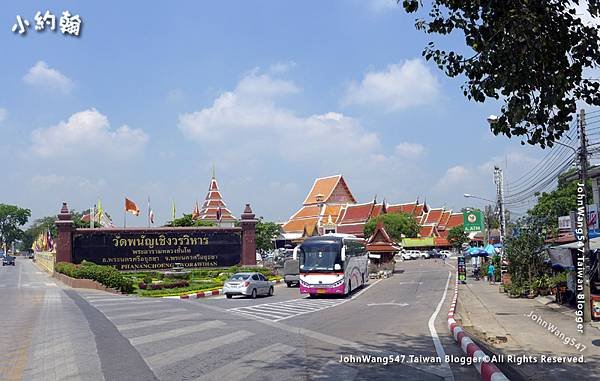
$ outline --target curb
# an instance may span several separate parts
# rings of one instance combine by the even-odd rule
[[[186,300],[203,298],[223,295],[222,288],[217,290],[207,291],[188,294],[184,294],[172,296],[165,296],[161,298],[175,299]],[[279,284],[284,282],[283,278],[274,281],[270,281],[274,284]]]
[[[459,282],[457,275],[455,285],[454,294],[448,314],[448,327],[455,340],[465,354],[477,360],[472,363],[480,374],[483,381],[509,381],[509,380],[479,347],[471,338],[467,336],[463,329],[457,323],[454,318],[455,309],[458,297],[458,288]]]

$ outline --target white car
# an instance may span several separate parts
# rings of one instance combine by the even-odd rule
[[[412,259],[417,259],[421,256],[420,251],[416,250],[411,250],[410,253]]]
[[[439,252],[442,256],[443,255],[447,258],[448,258],[452,255],[451,251],[447,250],[442,250]]]
[[[430,255],[428,251],[420,251],[419,253],[421,258],[425,259],[429,259],[430,257]]]
[[[232,296],[237,295],[250,296],[253,300],[260,294],[269,296],[273,296],[274,292],[273,284],[263,275],[259,273],[236,273],[229,278],[223,285],[223,292],[229,300]]]
[[[402,259],[405,260],[411,260],[412,258],[410,251],[404,251],[401,255]]]

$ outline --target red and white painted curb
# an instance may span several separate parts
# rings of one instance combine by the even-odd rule
[[[166,296],[162,298],[179,299],[183,299],[187,300],[192,299],[196,299],[209,297],[223,295],[223,293],[222,289],[218,289],[218,290],[207,291],[194,293],[190,294],[186,294],[171,296]],[[279,280],[270,281],[274,284],[282,283],[285,281],[282,279],[277,279]]]
[[[457,323],[454,318],[455,309],[458,297],[458,288],[459,282],[457,276],[454,293],[448,314],[448,326],[451,333],[456,341],[460,346],[463,352],[468,356],[474,358],[473,364],[480,374],[483,381],[507,381],[509,380],[497,367],[481,349],[474,343],[472,339],[468,337],[464,331]]]

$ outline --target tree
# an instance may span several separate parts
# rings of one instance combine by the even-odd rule
[[[272,239],[277,237],[281,232],[281,227],[279,224],[272,222],[265,222],[263,218],[264,217],[260,217],[256,225],[256,242],[257,248],[259,252],[263,252],[268,251],[273,248]]]
[[[597,78],[584,78],[584,71],[600,64],[599,28],[589,23],[584,23],[574,8],[574,4],[587,4],[588,15],[595,21],[600,17],[600,0],[489,1],[475,0],[464,1],[442,0],[432,0],[431,8],[428,13],[429,19],[416,19],[415,27],[429,34],[449,35],[453,32],[462,33],[467,48],[464,52],[448,51],[437,48],[435,42],[429,42],[421,54],[428,60],[433,60],[448,77],[465,76],[465,82],[461,87],[466,98],[478,102],[493,99],[502,101],[501,116],[491,125],[492,133],[526,138],[527,143],[543,147],[550,146],[568,130],[577,107],[576,102],[582,100],[591,105],[600,105],[600,84]],[[403,0],[402,4],[406,12],[413,13],[422,7],[421,0]]]
[[[468,234],[464,232],[464,225],[461,224],[450,229],[448,233],[447,239],[451,246],[456,249],[460,250],[463,244],[469,242],[469,238]]]
[[[420,226],[412,215],[404,213],[389,213],[376,217],[370,218],[365,225],[364,230],[364,236],[369,237],[374,233],[378,220],[381,219],[385,229],[392,240],[399,241],[404,237],[411,238],[416,238],[420,230]]]
[[[518,236],[508,237],[505,244],[505,252],[509,263],[508,267],[508,271],[511,275],[511,281],[518,287],[526,286],[531,287],[533,278],[543,273],[544,267],[544,262],[543,250],[545,246],[546,231],[543,225],[537,217],[529,217],[519,221]]]
[[[195,220],[192,218],[192,214],[185,214],[180,218],[178,218],[167,223],[165,226],[178,227],[200,227],[204,226],[208,227],[217,225],[213,221],[199,220]]]
[[[20,250],[25,251],[30,250],[34,242],[40,234],[46,232],[50,230],[52,236],[55,237],[57,236],[57,231],[55,223],[56,219],[56,216],[47,216],[35,220],[29,228],[25,230],[21,239]]]
[[[28,209],[21,208],[15,205],[0,204],[0,242],[9,246],[14,242],[22,238],[23,232],[20,227],[26,224],[32,212]]]
[[[535,217],[536,223],[541,224],[549,230],[556,230],[558,227],[558,217],[567,215],[571,212],[577,210],[577,189],[578,180],[574,180],[569,182],[565,181],[564,178],[559,178],[558,184],[556,189],[550,192],[544,192],[538,195],[537,203],[527,212],[531,217]],[[586,188],[587,197],[591,196],[591,184],[589,181]]]

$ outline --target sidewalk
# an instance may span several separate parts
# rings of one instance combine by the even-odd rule
[[[500,362],[499,367],[510,368],[514,380],[520,378],[526,380],[562,380],[571,379],[600,380],[600,346],[593,345],[592,341],[600,338],[600,325],[596,323],[585,326],[585,334],[581,334],[576,331],[574,310],[551,303],[548,297],[540,297],[533,299],[510,299],[507,294],[499,292],[499,284],[491,285],[485,280],[476,281],[472,278],[467,278],[467,284],[459,285],[459,293],[456,319],[462,319],[462,327],[494,352],[506,355],[504,365]],[[579,356],[584,355],[585,364],[571,363],[541,363],[542,356]],[[506,361],[508,355],[534,357],[538,363],[517,363],[517,358],[513,361]],[[572,339],[577,343],[585,345],[586,349],[582,351],[574,346],[565,343]],[[559,338],[560,333],[565,334]]]

